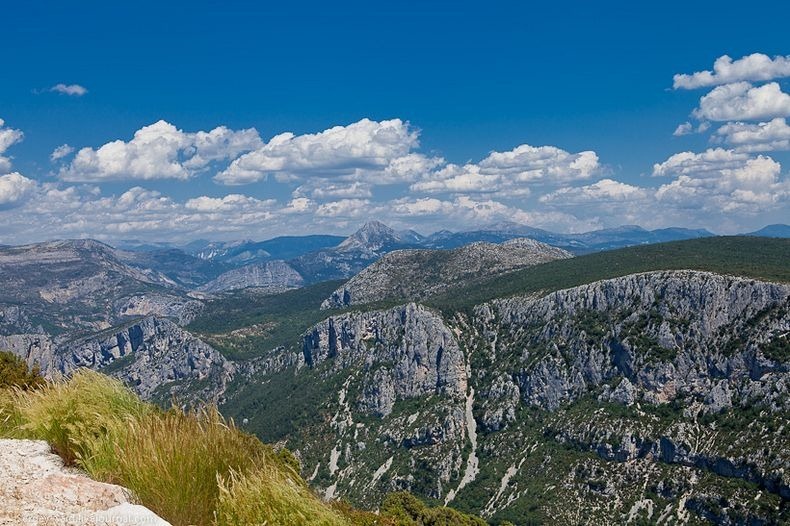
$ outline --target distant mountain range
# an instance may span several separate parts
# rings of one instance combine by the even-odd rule
[[[499,243],[515,238],[526,237],[562,248],[580,254],[629,246],[713,236],[715,234],[703,229],[668,228],[649,231],[637,225],[630,225],[576,234],[561,234],[510,222],[504,222],[490,225],[479,230],[455,233],[447,231],[438,232],[424,239],[422,245],[428,248],[440,248],[444,249],[455,248],[476,241]]]
[[[790,225],[782,224],[772,224],[774,225],[769,225],[757,231],[746,234],[745,235],[751,236],[755,236],[779,238],[790,238]]]
[[[386,254],[400,249],[427,249],[450,250],[480,242],[499,244],[515,239],[528,238],[566,250],[576,255],[638,245],[710,237],[715,234],[703,229],[671,228],[648,230],[636,225],[630,225],[575,234],[562,234],[510,222],[497,223],[475,230],[461,232],[441,231],[425,236],[412,230],[398,231],[378,221],[369,221],[348,237],[329,235],[284,236],[262,241],[247,240],[224,242],[201,240],[178,246],[171,243],[151,243],[129,240],[117,243],[114,250],[103,244],[113,257],[157,285],[188,291],[199,291],[212,294],[254,286],[265,292],[274,292],[325,281],[351,278]],[[790,225],[776,224],[744,235],[772,237],[790,237]],[[48,247],[47,243],[28,247]]]

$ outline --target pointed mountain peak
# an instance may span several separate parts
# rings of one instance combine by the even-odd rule
[[[402,243],[401,236],[393,229],[381,222],[373,220],[367,222],[358,230],[341,243],[336,249],[343,251],[357,249],[371,251],[377,251],[384,247],[400,244]]]

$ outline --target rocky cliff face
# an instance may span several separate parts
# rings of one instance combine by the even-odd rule
[[[790,380],[790,286],[691,271],[641,273],[536,297],[505,299],[478,306],[471,317],[459,314],[449,319],[415,303],[389,310],[333,316],[306,333],[299,353],[278,374],[275,367],[262,376],[264,386],[284,377],[293,386],[288,399],[255,406],[236,404],[237,418],[249,417],[253,427],[269,422],[293,402],[304,424],[284,435],[301,456],[305,473],[325,493],[373,506],[385,491],[407,489],[490,517],[522,523],[549,518],[560,525],[589,519],[603,522],[711,520],[722,524],[780,522],[786,518],[790,453],[784,434],[790,422],[789,388]],[[298,400],[301,392],[322,403],[306,410]]]
[[[89,367],[120,378],[145,399],[168,405],[174,397],[182,402],[207,401],[220,401],[236,369],[235,365],[214,349],[167,319],[148,317],[122,328],[118,328],[85,339],[59,343],[42,334],[29,334],[0,337],[0,348],[7,349],[33,363],[39,364],[46,375],[67,374],[79,367]]]
[[[366,377],[362,383],[364,406],[369,413],[384,416],[389,415],[397,401],[432,394],[445,395],[449,397],[463,397],[466,391],[466,374],[464,357],[454,336],[436,313],[412,303],[395,309],[331,317],[315,327],[303,337],[303,356],[305,364],[314,368],[325,365],[333,373],[362,366]]]
[[[526,238],[519,238],[499,244],[477,242],[452,250],[399,250],[387,254],[358,274],[337,290],[322,305],[322,309],[369,303],[388,299],[419,300],[447,291],[454,286],[468,285],[478,279],[491,276],[545,262],[572,257],[567,251]]]
[[[281,292],[286,290],[303,286],[304,280],[300,274],[284,261],[276,260],[253,264],[225,272],[210,282],[198,288],[201,292],[214,293],[252,287],[258,288],[268,292]]]

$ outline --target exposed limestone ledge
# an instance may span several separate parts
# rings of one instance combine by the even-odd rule
[[[51,452],[48,444],[44,441],[0,439],[0,525],[30,526],[47,525],[78,526],[169,526],[168,522],[162,519],[145,507],[135,504],[129,491],[119,486],[94,481],[77,470],[66,468],[60,458]]]

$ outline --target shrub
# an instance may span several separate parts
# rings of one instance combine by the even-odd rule
[[[38,387],[44,384],[44,380],[40,373],[38,365],[29,368],[24,360],[17,356],[7,351],[0,351],[0,388],[11,387],[17,387],[21,389],[26,390]]]
[[[217,510],[217,524],[232,526],[243,526],[259,524],[287,525],[350,526],[349,522],[333,509],[322,505],[305,484],[294,475],[289,476],[282,471],[271,466],[260,466],[255,470],[244,473],[232,472],[228,478],[220,483],[220,494]]]
[[[486,522],[481,518],[465,514],[448,507],[439,507],[431,508],[412,494],[405,492],[395,492],[388,495],[384,500],[381,507],[381,516],[385,518],[392,518],[398,526],[487,526]]]

